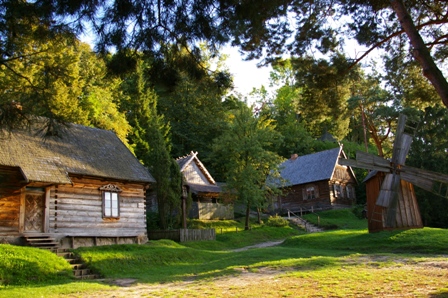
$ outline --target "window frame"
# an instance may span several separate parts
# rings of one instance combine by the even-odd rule
[[[307,185],[302,188],[302,200],[305,201],[309,201],[317,199],[319,199],[319,194],[317,186],[313,184],[309,184],[311,185]]]
[[[101,192],[102,202],[102,218],[120,219],[120,193],[123,191],[117,186],[112,184],[108,184],[99,188]]]

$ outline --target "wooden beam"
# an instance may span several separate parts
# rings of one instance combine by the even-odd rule
[[[19,232],[22,233],[24,232],[25,216],[25,195],[26,197],[25,191],[25,187],[21,188],[20,198],[19,217]]]

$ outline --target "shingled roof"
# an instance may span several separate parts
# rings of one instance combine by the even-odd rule
[[[318,181],[331,179],[339,157],[342,154],[345,158],[345,155],[342,150],[342,147],[336,148],[294,158],[287,160],[280,165],[280,174],[282,178],[286,180],[286,186],[297,185]]]
[[[156,182],[148,171],[136,158],[113,132],[74,124],[69,124],[65,127],[61,136],[53,136],[43,137],[38,128],[40,124],[36,123],[34,129],[28,130],[18,130],[1,134],[0,153],[0,165],[4,166],[19,167],[26,181],[63,184],[71,184],[70,174],[91,176],[95,177],[147,183]]]

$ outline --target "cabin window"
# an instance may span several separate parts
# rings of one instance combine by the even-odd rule
[[[312,200],[318,198],[319,196],[318,191],[317,193],[317,188],[313,185],[309,185],[302,189],[302,194],[303,200]]]
[[[347,194],[347,198],[351,199],[355,199],[355,192],[354,188],[350,185],[347,185],[346,190]]]
[[[119,202],[118,193],[105,191],[104,193],[103,191],[103,217],[111,217],[115,218],[119,217]]]
[[[103,219],[104,218],[119,218],[120,216],[120,201],[119,194],[121,191],[121,189],[114,185],[109,184],[99,188],[102,192]]]
[[[339,184],[335,184],[333,185],[334,191],[334,197],[344,198],[345,196],[344,186]]]

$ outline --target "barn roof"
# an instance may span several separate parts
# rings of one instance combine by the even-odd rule
[[[0,157],[0,165],[20,168],[26,181],[63,184],[72,184],[69,174],[74,174],[129,181],[150,183],[156,181],[148,171],[136,158],[113,132],[75,124],[64,126],[61,136],[43,136],[40,123],[36,123],[31,130],[15,130],[1,134]]]
[[[282,178],[286,180],[286,186],[302,184],[318,181],[331,179],[339,158],[340,156],[345,157],[342,147],[336,148],[311,154],[292,158],[287,160],[280,165],[280,174]]]

